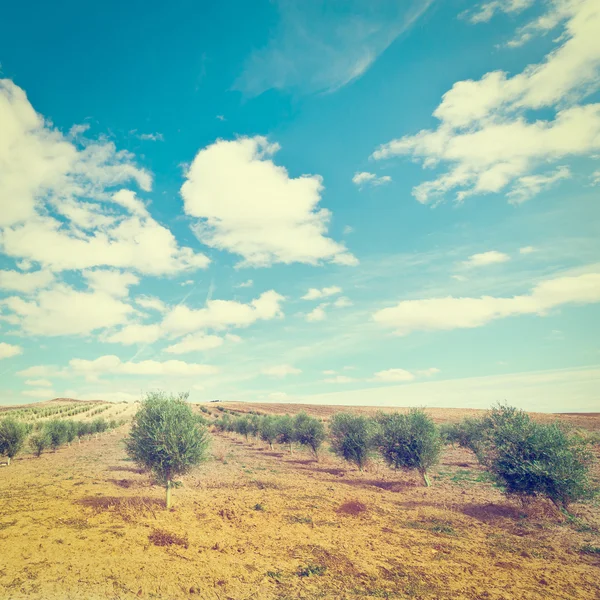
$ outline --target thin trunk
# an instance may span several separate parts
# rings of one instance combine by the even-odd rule
[[[289,446],[290,454],[293,454],[293,443],[291,442],[290,441]]]
[[[8,463],[7,461],[7,466],[10,466],[11,462],[11,458],[9,455],[7,458]]]
[[[171,494],[172,484],[171,479],[167,480],[166,489],[166,508],[168,511],[171,507]]]
[[[426,487],[430,487],[431,483],[427,474],[424,470],[422,473],[422,474],[424,481]]]
[[[269,446],[272,451],[273,449],[273,443],[271,442],[269,442]]]

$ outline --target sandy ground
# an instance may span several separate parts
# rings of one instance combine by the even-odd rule
[[[506,499],[490,482],[468,451],[447,448],[430,489],[423,488],[413,476],[392,472],[376,461],[362,474],[325,451],[317,464],[308,453],[276,448],[224,434],[213,434],[212,459],[183,479],[184,486],[173,491],[174,510],[163,510],[163,491],[127,459],[122,443],[127,424],[114,433],[35,458],[25,454],[0,471],[0,599],[199,598],[220,600],[393,598],[514,600],[558,598],[600,599],[600,556],[588,550],[600,546],[600,505],[574,506],[579,519],[568,521],[557,516],[543,501],[526,509]],[[590,429],[598,429],[598,417],[574,417]],[[435,416],[436,420],[456,417],[452,410]]]

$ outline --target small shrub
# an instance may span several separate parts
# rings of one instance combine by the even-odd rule
[[[58,419],[54,419],[45,423],[45,432],[49,439],[50,447],[55,451],[67,441],[67,431],[69,426],[66,421]]]
[[[466,418],[457,423],[445,424],[440,427],[440,434],[445,443],[450,444],[457,444],[461,447],[471,450],[479,459],[481,456],[482,448],[487,436],[486,427],[486,422],[482,419]]]
[[[297,573],[298,576],[301,577],[322,576],[326,571],[328,569],[324,566],[311,563],[303,567],[300,567]]]
[[[332,418],[329,426],[331,445],[332,450],[347,461],[355,464],[361,471],[369,457],[373,445],[374,435],[373,421],[363,416],[359,416],[347,413],[336,413]]]
[[[27,434],[27,429],[24,423],[8,417],[0,421],[0,455],[7,456],[8,462],[9,466],[11,461],[15,457],[22,448]]]
[[[430,485],[427,471],[439,461],[442,443],[438,430],[429,416],[422,409],[412,409],[406,414],[382,414],[377,417],[380,427],[377,437],[377,444],[384,459],[391,467],[410,470],[415,469],[420,473],[426,486]]]
[[[304,411],[294,417],[294,439],[299,443],[310,448],[318,461],[319,458],[319,450],[326,436],[323,423],[317,419],[308,415]]]

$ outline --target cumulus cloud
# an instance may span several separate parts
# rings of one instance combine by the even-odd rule
[[[349,307],[353,305],[353,302],[348,298],[344,296],[337,299],[333,302],[333,306],[337,308],[344,308]]]
[[[299,369],[289,365],[284,364],[282,365],[277,365],[269,367],[262,369],[261,373],[266,375],[279,378],[283,378],[289,375],[297,375],[303,372]]]
[[[149,324],[131,323],[123,327],[118,331],[108,334],[103,337],[103,341],[111,343],[117,343],[125,345],[142,344],[151,344],[161,338],[163,334],[162,330],[159,324]]]
[[[536,248],[532,246],[524,246],[526,247],[522,247],[519,249],[519,253],[523,255],[532,254],[530,253],[536,252]]]
[[[346,265],[355,265],[358,261],[343,245],[326,236],[331,212],[318,206],[323,188],[321,176],[307,175],[291,178],[285,168],[275,164],[271,159],[280,147],[270,142],[259,136],[251,138],[242,138],[232,141],[219,140],[199,151],[186,173],[186,180],[181,189],[185,212],[198,220],[194,230],[199,240],[206,245],[240,255],[243,259],[239,266],[269,266],[275,263],[295,263],[318,264],[325,261]]]
[[[356,172],[351,181],[358,186],[361,187],[367,184],[377,186],[388,183],[392,180],[390,176],[378,176],[375,174],[368,172]]]
[[[307,300],[311,300],[324,298],[341,293],[343,289],[337,286],[330,286],[319,289],[315,288],[310,288],[306,294],[301,299]]]
[[[472,268],[486,266],[493,264],[497,264],[506,262],[510,260],[510,256],[504,253],[496,251],[488,251],[486,252],[472,255],[465,261],[463,261],[462,265],[467,268]]]
[[[20,346],[16,345],[12,345],[4,342],[0,342],[0,359],[8,358],[22,354],[23,350]]]
[[[23,90],[10,81],[0,79],[0,129],[3,133],[0,140],[0,251],[9,256],[38,264],[53,272],[86,269],[103,266],[135,270],[141,273],[157,275],[207,267],[209,261],[204,255],[195,253],[189,248],[180,248],[172,233],[153,219],[133,191],[122,188],[132,182],[145,192],[152,190],[151,174],[135,164],[135,157],[129,152],[117,150],[113,142],[84,140],[79,129],[76,136],[66,137],[34,111]]]
[[[378,160],[398,155],[408,155],[422,161],[424,167],[442,167],[442,172],[438,177],[415,186],[413,193],[419,202],[426,203],[442,200],[446,193],[456,190],[456,200],[461,201],[470,195],[507,192],[510,202],[521,202],[571,175],[566,166],[559,166],[553,170],[547,170],[546,165],[574,157],[588,155],[600,149],[600,104],[582,102],[600,87],[600,4],[595,0],[553,2],[546,16],[556,25],[563,24],[563,33],[556,38],[557,45],[540,63],[528,65],[523,71],[512,76],[502,71],[488,72],[479,80],[458,81],[445,95],[433,114],[439,121],[438,127],[394,140],[381,146],[371,155]],[[542,109],[552,109],[553,116],[544,118],[537,116]]]
[[[179,360],[171,360],[163,361],[147,360],[136,362],[130,361],[122,362],[116,355],[105,355],[93,360],[79,359],[73,359],[69,361],[70,370],[75,374],[83,375],[92,380],[104,374],[117,374],[147,376],[180,376],[184,377],[216,374],[219,370],[214,366],[195,363],[189,363]]]
[[[373,319],[382,326],[392,329],[399,335],[405,335],[415,331],[449,330],[461,328],[476,328],[497,319],[520,315],[545,315],[551,310],[562,305],[595,303],[600,301],[600,272],[590,272],[572,276],[565,276],[543,281],[536,285],[529,294],[506,297],[483,296],[478,298],[464,297],[460,298],[450,297],[402,301],[394,306],[377,311],[373,315]]]
[[[168,308],[163,301],[158,298],[150,296],[139,296],[135,298],[135,303],[144,308],[162,313],[167,312]]]
[[[328,304],[326,303],[322,303],[311,311],[305,315],[305,320],[308,322],[322,321],[326,319],[326,313],[324,309]]]
[[[116,297],[127,297],[129,293],[129,287],[133,285],[137,285],[140,281],[138,277],[130,273],[126,273],[114,270],[93,270],[89,271],[84,271],[83,274],[88,283],[88,287],[96,291],[104,293]]]
[[[253,286],[253,280],[251,279],[249,279],[237,285],[234,287],[241,288],[248,288]]]
[[[24,333],[31,335],[57,336],[66,335],[84,335],[100,329],[116,326],[126,322],[134,310],[130,305],[102,291],[80,291],[64,284],[57,284],[53,288],[41,291],[35,299],[26,301],[19,297],[13,296],[0,300],[0,304],[13,313],[16,322]]]
[[[32,293],[39,289],[49,286],[54,280],[53,274],[48,271],[39,271],[24,273],[12,270],[2,270],[0,273],[0,289],[25,293]]]
[[[393,368],[374,373],[373,381],[386,382],[400,382],[411,381],[415,379],[415,375],[409,371],[399,368]]]

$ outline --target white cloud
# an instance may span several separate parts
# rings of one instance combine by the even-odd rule
[[[35,300],[25,301],[18,297],[12,296],[0,301],[0,305],[3,305],[12,312],[17,319],[23,332],[27,334],[52,336],[67,335],[83,335],[97,330],[115,326],[126,322],[134,310],[131,306],[105,292],[97,291],[90,292],[79,291],[63,284],[58,284],[51,289],[41,291]]]
[[[308,322],[322,321],[326,319],[326,313],[324,309],[327,305],[327,303],[323,303],[315,308],[310,312],[306,314],[305,319]]]
[[[50,377],[63,376],[59,370],[56,366],[50,365],[39,365],[37,366],[32,366],[25,369],[17,372],[17,375],[21,377],[40,377],[45,378]]]
[[[114,297],[127,297],[129,293],[129,287],[133,285],[137,285],[140,281],[138,277],[130,273],[125,273],[113,270],[95,270],[91,271],[84,271],[83,274],[88,283],[90,289],[107,294]]]
[[[123,363],[116,355],[106,355],[93,360],[73,359],[68,362],[73,373],[84,375],[92,380],[103,374],[118,374],[148,376],[179,376],[183,377],[205,375],[211,375],[217,373],[218,369],[214,366],[195,363],[189,363],[179,360],[158,361],[148,360],[137,362],[128,361]]]
[[[510,258],[507,254],[496,251],[489,251],[472,255],[461,264],[465,267],[470,268],[486,266],[493,264],[498,264],[506,262],[510,260]]]
[[[248,288],[253,286],[253,281],[254,280],[250,279],[237,285],[234,287],[241,288]]]
[[[150,133],[146,134],[140,134],[137,136],[140,140],[149,141],[164,141],[164,137],[162,133]]]
[[[463,14],[473,23],[489,22],[495,14],[500,12],[509,13],[518,13],[530,7],[534,4],[535,0],[492,0],[482,3],[472,10]]]
[[[31,380],[33,379],[29,379],[24,381],[25,385],[40,387],[52,387],[54,384],[50,381],[46,379],[39,379]]]
[[[318,207],[323,187],[321,176],[305,175],[291,179],[286,169],[274,164],[270,158],[280,147],[268,142],[265,137],[252,138],[240,138],[234,141],[220,140],[198,152],[186,174],[186,180],[181,189],[185,212],[199,220],[194,229],[199,240],[206,245],[240,255],[244,259],[239,266],[268,266],[279,262],[287,264],[297,262],[317,265],[323,261],[347,265],[357,264],[356,258],[341,244],[325,236],[331,213],[326,209]]]
[[[21,392],[22,395],[31,397],[38,398],[50,399],[56,396],[56,394],[53,390],[46,388],[37,389],[25,390]]]
[[[552,309],[567,304],[588,304],[600,301],[600,272],[590,272],[579,275],[558,277],[540,282],[532,290],[530,294],[510,297],[498,297],[484,296],[477,298],[458,298],[450,297],[403,301],[394,306],[377,311],[372,317],[375,321],[385,327],[393,329],[398,335],[405,335],[414,331],[450,330],[461,328],[472,328],[482,326],[493,320],[518,315],[545,315]]]
[[[204,351],[216,348],[222,345],[224,342],[223,338],[213,335],[207,335],[203,333],[198,333],[186,336],[181,341],[166,348],[164,352],[175,354],[181,354],[198,351]]]
[[[523,255],[532,254],[530,253],[536,252],[536,248],[532,246],[527,246],[519,248],[519,253]]]
[[[349,307],[353,305],[353,303],[349,298],[345,297],[340,297],[333,302],[333,306],[337,308],[342,308]]]
[[[144,273],[156,275],[206,267],[209,261],[204,255],[196,254],[189,248],[180,248],[171,232],[151,218],[143,203],[129,190],[119,188],[133,181],[142,191],[150,191],[153,179],[148,172],[136,166],[132,153],[117,150],[112,142],[86,140],[79,135],[84,131],[79,127],[74,137],[66,137],[34,111],[23,90],[8,80],[0,80],[0,129],[3,133],[0,142],[0,251],[11,257],[37,263],[49,271],[77,270],[103,266],[132,269]],[[52,217],[51,212],[58,213],[63,219]]]
[[[341,384],[350,383],[356,381],[355,379],[347,376],[341,375],[337,375],[335,376],[324,379],[325,384],[326,383]]]
[[[338,294],[342,292],[342,288],[335,286],[331,286],[329,287],[325,287],[321,289],[314,288],[310,288],[306,294],[301,298],[307,300],[311,300],[323,298]]]
[[[284,316],[281,307],[284,297],[272,290],[271,290],[263,293],[257,298],[246,304],[235,301],[225,300],[209,300],[204,308],[193,310],[182,304],[170,310],[165,316],[161,326],[163,331],[173,334],[183,334],[199,330],[210,329],[221,330],[231,327],[246,327],[260,320],[269,320]]]
[[[554,172],[538,173],[546,165],[572,157],[588,155],[600,149],[600,103],[580,104],[583,100],[600,87],[600,4],[595,0],[553,3],[549,16],[559,11],[565,32],[556,38],[557,47],[539,63],[527,66],[521,73],[511,76],[501,71],[488,72],[479,80],[458,81],[444,96],[433,115],[441,122],[435,130],[427,130],[388,142],[373,153],[373,158],[381,159],[396,155],[409,155],[422,160],[424,168],[440,166],[445,170],[437,178],[420,184],[412,190],[418,201],[426,203],[442,198],[448,191],[457,190],[457,200],[461,201],[470,195],[502,192],[508,190],[510,200],[518,202],[570,175],[567,168],[559,167]],[[544,120],[535,111],[550,108],[555,115]]]
[[[360,187],[367,184],[375,186],[383,185],[383,184],[391,182],[392,180],[390,176],[378,176],[375,174],[368,172],[356,172],[352,179],[353,183]]]
[[[338,373],[334,370],[324,370],[323,373],[325,375],[335,375]]]
[[[275,3],[279,11],[279,22],[265,47],[254,51],[247,59],[244,70],[234,84],[234,88],[250,96],[257,96],[270,89],[316,92],[332,92],[348,84],[363,75],[380,54],[399,36],[413,25],[431,4],[433,0],[408,0],[401,2],[393,0],[380,0],[374,5],[363,0],[345,0],[343,12],[324,2],[290,2],[279,0]]]
[[[301,373],[301,370],[292,366],[283,364],[285,365],[278,365],[262,369],[261,373],[265,375],[281,378],[283,378],[289,375],[297,375]]]
[[[135,303],[144,308],[162,313],[167,312],[168,308],[163,301],[158,298],[150,296],[139,296],[135,298]]]
[[[384,382],[400,382],[411,381],[415,379],[415,375],[409,371],[399,368],[394,368],[385,370],[374,373],[373,381]]]
[[[159,324],[140,324],[132,323],[125,326],[118,331],[105,336],[102,340],[111,343],[117,343],[125,345],[142,344],[151,344],[161,338],[163,333]]]
[[[419,376],[427,377],[431,377],[440,373],[440,369],[433,367],[432,367],[425,369],[416,371],[416,375]]]
[[[17,271],[9,270],[2,270],[0,273],[0,289],[15,291],[26,293],[30,293],[42,288],[45,288],[53,282],[54,278],[53,274],[48,271],[38,271],[26,273],[21,273]]]
[[[571,173],[569,168],[565,166],[560,166],[554,171],[549,172],[545,174],[529,175],[518,178],[515,182],[512,189],[507,195],[512,203],[519,204],[530,199],[542,191],[550,188],[557,182],[571,177]]]
[[[12,345],[4,342],[0,342],[0,359],[8,358],[22,354],[23,350],[20,346],[16,345]]]
[[[593,172],[591,177],[592,181],[592,185],[595,186],[600,185],[600,170],[597,170]]]

